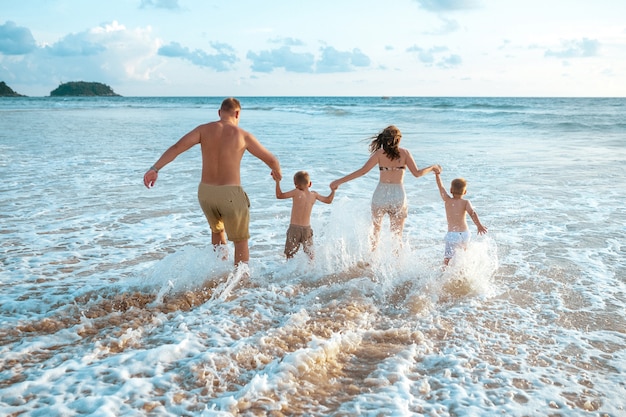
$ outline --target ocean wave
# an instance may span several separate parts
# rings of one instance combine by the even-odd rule
[[[307,105],[305,106],[256,106],[246,107],[246,111],[267,111],[291,113],[310,115],[317,115],[338,116],[338,117],[350,115],[353,112],[341,107],[328,105],[322,106],[313,106]]]
[[[158,186],[148,191],[142,184],[142,174],[190,123],[214,117],[221,98],[124,99],[107,102],[135,107],[105,109],[107,100],[32,100],[0,107],[0,162],[2,166],[0,252],[0,415],[161,415],[165,416],[300,415],[317,416],[440,415],[624,415],[623,376],[626,372],[626,325],[624,287],[626,220],[621,196],[625,122],[620,100],[493,99],[494,108],[462,108],[492,100],[476,98],[242,98],[245,126],[279,157],[287,188],[293,171],[309,169],[315,189],[326,194],[329,182],[361,166],[368,156],[363,137],[385,123],[398,123],[418,166],[441,163],[445,183],[460,175],[468,179],[468,196],[490,233],[477,237],[442,271],[446,215],[433,174],[404,180],[409,210],[401,242],[391,234],[385,218],[377,251],[370,251],[371,195],[379,178],[376,171],[341,186],[332,204],[315,206],[310,220],[315,233],[315,261],[301,251],[288,262],[282,253],[291,205],[276,199],[267,166],[251,157],[242,164],[242,182],[251,200],[250,280],[233,274],[231,242],[227,261],[211,245],[211,234],[195,196],[201,168],[198,147],[171,163],[160,174]],[[529,106],[526,111],[498,107],[518,103]]]

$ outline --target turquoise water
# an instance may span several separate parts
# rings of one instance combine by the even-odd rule
[[[310,265],[304,255],[286,263],[283,256],[284,235],[288,227],[290,204],[274,197],[274,184],[265,165],[246,155],[241,180],[251,200],[250,280],[233,288],[232,261],[224,261],[210,248],[210,236],[195,195],[200,175],[200,149],[192,149],[161,171],[155,189],[143,187],[142,175],[167,147],[196,125],[215,119],[221,98],[116,98],[74,99],[40,98],[1,99],[0,109],[0,415],[302,415],[325,416],[431,415],[444,416],[624,415],[626,347],[625,212],[622,195],[626,149],[626,99],[338,97],[242,97],[242,125],[280,158],[286,190],[295,171],[309,170],[315,190],[327,195],[329,182],[359,168],[366,161],[368,138],[391,123],[398,126],[419,167],[441,163],[444,183],[463,175],[469,182],[467,194],[490,233],[473,237],[471,247],[446,274],[441,271],[445,217],[433,175],[404,178],[410,208],[401,249],[386,235],[376,253],[369,251],[370,199],[377,182],[376,172],[341,186],[332,205],[316,204],[312,218],[316,247],[316,262]]]

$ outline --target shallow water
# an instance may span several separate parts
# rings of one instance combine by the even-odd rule
[[[332,205],[318,203],[312,213],[317,257],[312,265],[302,253],[287,263],[282,254],[291,205],[274,197],[274,184],[265,165],[246,155],[241,179],[252,203],[250,279],[233,274],[232,263],[211,250],[207,224],[195,198],[200,168],[199,148],[189,151],[161,171],[155,189],[143,187],[142,174],[170,144],[196,125],[215,118],[221,98],[2,99],[0,114],[0,415],[140,415],[485,416],[626,416],[626,289],[625,258],[626,214],[622,201],[626,137],[626,99],[358,98],[279,98],[242,98],[242,127],[254,133],[282,162],[285,190],[297,169],[309,170],[315,190],[327,195],[329,182],[361,166],[367,157],[367,138],[389,124],[397,124],[419,167],[441,163],[444,183],[460,175],[469,180],[468,195],[490,233],[473,237],[471,245],[446,272],[441,272],[445,218],[433,175],[404,179],[410,208],[401,247],[385,234],[376,253],[369,250],[369,202],[378,177],[375,172],[341,186]]]

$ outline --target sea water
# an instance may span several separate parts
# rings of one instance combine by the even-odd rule
[[[291,209],[289,200],[277,200],[268,167],[248,154],[242,162],[242,182],[251,202],[249,279],[233,272],[231,242],[227,261],[211,247],[209,229],[196,199],[202,159],[196,146],[162,169],[154,189],[144,188],[142,175],[173,142],[197,125],[216,119],[221,98],[42,98],[0,100],[0,415],[15,416],[414,416],[626,416],[626,213],[624,202],[626,147],[626,99],[341,97],[242,97],[241,127],[251,132],[281,160],[284,190],[290,190],[295,171],[308,170],[314,191],[328,195],[330,182],[364,165],[370,137],[392,123],[402,130],[402,146],[410,150],[419,168],[440,163],[444,184],[459,176],[468,180],[467,196],[490,232],[480,237],[469,219],[472,243],[442,270],[446,218],[433,175],[404,177],[409,210],[401,242],[389,235],[386,219],[377,251],[370,251],[370,200],[379,176],[375,170],[340,187],[332,204],[316,203],[311,220],[315,236],[314,262],[301,253],[287,263],[282,252]]]

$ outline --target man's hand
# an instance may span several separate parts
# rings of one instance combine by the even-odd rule
[[[282,175],[280,171],[276,171],[272,170],[271,173],[272,178],[276,181],[279,182],[282,180]]]

